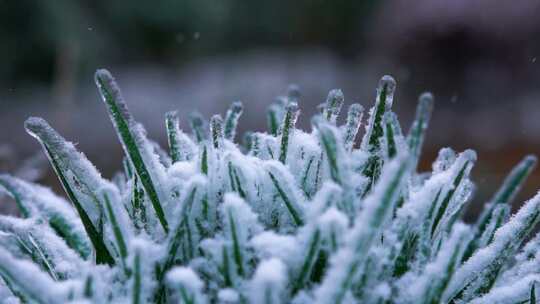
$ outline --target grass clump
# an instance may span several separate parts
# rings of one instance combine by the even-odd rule
[[[429,174],[416,172],[433,105],[433,96],[427,92],[420,96],[416,117],[406,136],[392,110],[396,82],[388,75],[381,79],[359,148],[355,143],[362,122],[363,107],[355,102],[349,106],[343,126],[337,122],[345,100],[342,90],[332,90],[308,133],[295,128],[301,97],[296,86],[268,108],[268,133],[246,132],[245,145],[235,145],[236,130],[244,106],[235,101],[224,116],[215,115],[208,122],[198,113],[189,114],[190,133],[180,129],[178,112],[166,113],[165,126],[169,146],[168,153],[147,138],[143,127],[134,120],[111,74],[99,69],[94,78],[125,153],[122,173],[113,181],[105,180],[85,156],[41,118],[28,118],[25,129],[40,142],[72,204],[43,187],[6,174],[0,175],[0,189],[14,198],[23,218],[0,216],[0,290],[13,302],[32,303],[430,303],[535,303],[535,284],[540,278],[540,236],[527,239],[540,218],[540,194],[532,198],[510,218],[510,204],[536,163],[536,156],[527,156],[513,169],[474,224],[466,224],[461,220],[475,188],[469,176],[477,158],[473,150],[458,153],[448,148],[442,149]]]

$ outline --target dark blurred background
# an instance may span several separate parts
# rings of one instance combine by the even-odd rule
[[[334,0],[260,1],[221,0],[109,1],[18,1],[0,0],[0,170],[14,173],[49,185],[60,192],[57,182],[47,165],[42,172],[27,169],[43,165],[39,145],[23,131],[23,121],[31,115],[44,117],[67,138],[75,142],[108,178],[120,167],[121,149],[93,83],[93,73],[97,68],[106,67],[115,75],[136,118],[146,126],[152,138],[165,143],[163,113],[179,108],[184,125],[188,112],[197,109],[206,115],[224,112],[232,100],[243,100],[246,109],[240,125],[241,130],[265,128],[264,109],[276,96],[284,93],[289,82],[298,84],[303,92],[301,125],[309,128],[309,117],[331,88],[343,88],[347,103],[358,102],[369,108],[373,103],[377,81],[384,73],[393,75],[398,83],[394,106],[406,131],[413,117],[417,97],[422,91],[431,90],[436,97],[436,106],[421,168],[428,169],[440,147],[449,146],[459,150],[471,147],[479,153],[479,161],[474,171],[478,188],[473,211],[490,196],[508,170],[527,153],[540,153],[540,61],[540,0],[432,0],[354,1]],[[540,175],[536,173],[519,199],[523,200],[535,192],[540,183]],[[2,203],[0,212],[16,212],[10,204]]]

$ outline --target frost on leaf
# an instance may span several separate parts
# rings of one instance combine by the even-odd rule
[[[28,118],[25,129],[40,142],[71,203],[46,188],[6,174],[0,174],[0,193],[13,197],[22,217],[0,216],[0,300],[9,303],[191,303],[292,303],[296,304],[357,303],[535,303],[540,271],[540,235],[529,237],[540,218],[540,194],[529,200],[516,214],[510,215],[511,203],[536,164],[536,156],[527,156],[513,169],[473,224],[464,224],[462,217],[477,187],[470,176],[477,157],[472,149],[459,153],[449,148],[442,148],[430,172],[418,173],[417,168],[433,107],[433,95],[422,93],[414,119],[406,135],[393,109],[396,81],[388,75],[381,78],[363,134],[359,135],[364,107],[357,103],[350,104],[344,117],[345,95],[341,90],[331,90],[312,121],[311,131],[301,131],[295,126],[300,112],[301,95],[298,86],[290,86],[286,96],[279,96],[267,111],[268,131],[245,132],[245,146],[236,145],[238,125],[244,109],[241,102],[233,102],[229,109],[206,120],[201,114],[172,111],[164,115],[168,151],[148,138],[145,129],[132,117],[115,81],[107,70],[98,70],[94,79],[126,156],[112,182],[102,176],[88,159],[41,118]],[[188,121],[191,131],[180,129],[180,118]]]

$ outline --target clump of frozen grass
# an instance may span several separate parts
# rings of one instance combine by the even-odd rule
[[[536,163],[536,157],[528,156],[514,168],[473,225],[464,224],[461,218],[476,188],[469,176],[477,157],[474,151],[455,152],[448,148],[442,149],[429,174],[416,171],[433,104],[432,94],[421,94],[415,119],[406,135],[392,110],[396,83],[389,75],[382,78],[358,149],[356,138],[362,123],[363,106],[350,104],[342,126],[337,122],[345,100],[342,90],[332,90],[308,133],[295,128],[301,97],[295,86],[268,109],[269,133],[246,133],[244,146],[234,144],[237,124],[243,111],[241,102],[234,102],[224,117],[217,115],[207,121],[199,114],[188,115],[191,133],[180,129],[178,112],[167,112],[165,122],[169,146],[169,153],[147,138],[145,131],[131,115],[111,74],[99,69],[94,78],[126,154],[122,172],[111,181],[104,179],[92,164],[42,118],[28,118],[25,128],[40,142],[70,200],[70,204],[47,189],[6,174],[0,176],[0,189],[14,197],[23,219],[0,215],[0,295],[9,303],[317,303],[535,303],[535,285],[540,278],[540,235],[523,245],[540,218],[540,194],[530,200],[510,218],[510,204]]]

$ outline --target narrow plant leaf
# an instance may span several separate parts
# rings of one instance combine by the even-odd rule
[[[399,156],[386,167],[380,182],[371,194],[367,197],[362,210],[357,219],[348,237],[348,242],[342,249],[337,252],[332,261],[332,267],[321,285],[316,291],[316,295],[320,303],[342,303],[354,280],[358,277],[358,273],[362,270],[368,255],[368,251],[372,243],[391,214],[400,192],[402,184],[409,171],[409,158],[404,155]]]
[[[107,107],[109,114],[126,154],[129,158],[135,169],[146,192],[152,203],[155,212],[163,229],[167,233],[169,229],[167,220],[163,211],[162,202],[166,201],[162,189],[156,188],[163,185],[156,184],[158,178],[156,177],[158,168],[156,166],[155,161],[150,158],[152,154],[144,149],[148,149],[148,143],[141,129],[136,124],[128,110],[118,87],[111,74],[105,70],[98,70],[95,75],[95,81],[103,100]],[[150,164],[154,167],[149,168]]]
[[[409,131],[407,138],[408,147],[411,154],[414,160],[414,169],[415,171],[419,160],[425,136],[429,123],[433,109],[434,99],[432,93],[427,92],[420,95],[416,112],[416,116],[414,121]]]
[[[537,162],[536,156],[532,155],[528,155],[518,164],[510,172],[497,192],[487,205],[479,217],[477,224],[477,230],[476,234],[478,238],[483,232],[489,220],[494,209],[500,204],[505,204],[503,203],[511,204],[513,200],[530,174],[535,167]]]
[[[239,101],[235,101],[237,102],[232,103],[226,114],[224,128],[224,137],[232,142],[234,140],[239,119],[243,111],[243,104]]]
[[[463,252],[467,241],[470,237],[467,233],[469,228],[462,224],[456,224],[448,240],[443,246],[432,263],[426,266],[425,271],[411,288],[415,292],[419,293],[418,298],[423,299],[423,303],[439,303],[442,295],[456,268],[459,267]]]
[[[98,172],[89,162],[86,158],[75,149],[73,145],[64,139],[41,118],[29,118],[25,124],[27,131],[39,141],[43,147],[63,187],[76,209],[96,252],[96,262],[113,265],[114,261],[104,242],[103,235],[99,233],[98,225],[98,221],[102,214],[102,206],[95,191],[102,182]]]
[[[213,115],[210,121],[210,130],[212,139],[213,147],[216,149],[222,148],[223,144],[224,137],[223,130],[223,120],[221,116],[219,115]]]
[[[531,304],[536,304],[536,294],[535,290],[536,282],[533,282],[531,285],[531,289],[530,293],[529,302]]]
[[[299,194],[294,191],[291,191],[292,180],[285,172],[282,166],[277,163],[273,162],[269,162],[266,167],[268,173],[272,183],[276,190],[279,196],[283,201],[295,225],[300,226],[304,224],[304,213],[301,206]]]
[[[517,194],[536,165],[538,159],[533,155],[528,155],[519,163],[515,166],[507,176],[497,192],[493,197],[486,205],[480,215],[475,225],[474,237],[468,247],[464,257],[465,260],[471,257],[475,250],[483,246],[479,243],[482,237],[482,236],[486,234],[486,230],[490,221],[494,216],[493,214],[495,209],[502,204],[510,205]]]
[[[91,245],[85,233],[81,222],[77,219],[75,214],[65,201],[53,194],[50,190],[37,185],[28,183],[9,175],[5,174],[0,176],[0,188],[3,188],[28,212],[27,215],[31,215],[37,217],[41,216],[48,222],[50,227],[62,238],[65,240],[67,245],[79,253],[82,258],[87,259],[91,253]],[[30,213],[31,209],[36,209],[36,211]]]
[[[293,282],[294,286],[291,293],[296,294],[300,290],[305,287],[306,281],[307,281],[318,256],[321,240],[321,233],[319,229],[315,229],[309,242],[308,250],[304,259],[301,264],[300,271],[298,275]]]
[[[207,122],[202,115],[198,112],[191,112],[189,116],[189,123],[191,128],[193,132],[193,135],[196,141],[196,142],[200,143],[208,138],[208,124]]]
[[[18,181],[14,178],[12,178],[6,174],[4,175],[0,175],[0,186],[14,199],[20,213],[23,218],[27,218],[33,215],[31,202],[33,202],[27,198],[25,199],[22,197],[27,193],[20,191],[23,185],[19,185]]]
[[[396,115],[392,112],[387,112],[384,117],[384,125],[385,127],[384,132],[385,136],[386,156],[389,160],[394,158],[398,154],[398,150],[403,151],[404,149],[404,140],[400,126]]]
[[[394,93],[396,84],[395,80],[389,76],[383,76],[379,82],[377,90],[377,96],[375,106],[371,109],[369,122],[367,126],[366,133],[363,138],[361,148],[371,154],[363,172],[370,180],[368,191],[379,178],[381,167],[382,167],[381,150],[382,139],[384,135],[384,116],[386,112],[390,110],[392,106]]]
[[[179,120],[178,115],[176,111],[172,111],[167,113],[166,114],[166,124],[167,136],[170,152],[171,160],[175,163],[181,160],[182,151],[180,147],[179,138],[178,140],[180,130],[179,127]]]
[[[135,255],[133,261],[133,278],[132,299],[132,303],[135,304],[141,304],[143,303],[142,294],[142,281],[143,281],[141,265],[141,254],[140,250],[135,250]]]
[[[513,200],[521,188],[523,184],[529,176],[534,169],[538,161],[536,155],[528,155],[517,165],[512,170],[506,178],[501,187],[492,199],[491,201],[495,204],[503,203],[507,203],[511,204]]]
[[[355,140],[362,121],[363,113],[363,108],[359,103],[355,103],[350,105],[348,110],[346,124],[344,127],[345,131],[343,140],[346,148],[349,152],[354,146]]]
[[[298,104],[295,102],[290,102],[286,107],[286,111],[281,128],[281,139],[280,146],[279,161],[285,164],[287,156],[289,145],[289,140],[294,130],[295,126],[299,113]]]
[[[274,136],[278,136],[279,130],[279,123],[281,119],[281,115],[280,115],[282,111],[280,106],[276,104],[272,104],[268,109],[266,114],[269,133]]]
[[[80,268],[84,263],[82,259],[78,256],[76,252],[72,251],[60,237],[56,235],[54,230],[49,227],[46,223],[39,219],[29,219],[25,220],[6,216],[0,216],[0,234],[4,236],[2,239],[2,247],[18,257],[26,258],[32,261],[51,276],[55,281],[68,279],[78,275],[80,272]]]
[[[122,170],[107,181],[75,148],[42,120],[31,117],[26,124],[28,132],[40,141],[73,206],[47,189],[0,173],[0,190],[15,199],[23,218],[0,215],[0,302],[45,303],[223,303],[232,304],[303,303],[444,304],[525,303],[536,302],[535,282],[540,280],[540,234],[522,246],[540,218],[540,193],[508,220],[512,201],[537,161],[529,155],[512,171],[474,225],[464,224],[464,212],[476,189],[470,173],[477,156],[471,149],[458,155],[450,148],[441,149],[430,172],[416,172],[434,99],[428,92],[420,96],[416,115],[406,138],[392,109],[395,81],[387,75],[381,79],[360,148],[354,144],[364,111],[359,104],[350,105],[345,124],[337,123],[345,99],[341,90],[331,90],[324,103],[318,106],[310,131],[297,130],[299,87],[291,84],[285,96],[278,97],[268,113],[269,132],[245,132],[245,147],[234,143],[241,104],[233,102],[224,119],[217,115],[207,122],[200,114],[190,114],[191,133],[181,131],[176,111],[165,115],[169,152],[162,149],[131,116],[111,75],[102,69],[94,76],[125,153]]]
[[[331,123],[335,124],[340,112],[344,102],[344,96],[342,91],[338,89],[334,89],[329,92],[324,110],[324,118]]]
[[[120,227],[119,222],[118,216],[116,211],[111,204],[110,193],[106,193],[108,192],[104,190],[103,195],[104,201],[106,214],[110,223],[111,223],[111,228],[114,236],[116,248],[117,248],[120,255],[121,260],[126,270],[125,261],[126,257],[127,259],[128,254],[125,234]]]
[[[514,255],[522,243],[535,226],[540,218],[540,194],[537,195],[531,199],[513,216],[511,220],[500,228],[496,233],[490,245],[480,250],[471,257],[456,273],[445,293],[445,302],[455,303],[458,301],[469,301],[474,298],[489,292],[504,263]]]
[[[167,257],[163,264],[163,270],[166,271],[173,265],[177,255],[177,252],[181,245],[182,240],[187,233],[186,228],[189,223],[189,217],[199,191],[200,193],[206,183],[206,179],[201,176],[195,176],[189,183],[181,200],[181,207],[176,217],[178,220],[172,232],[167,241]]]
[[[51,304],[61,302],[63,302],[66,297],[64,289],[59,286],[49,277],[38,269],[31,263],[16,259],[8,253],[2,249],[0,249],[0,274],[8,283],[26,298],[40,304]],[[34,284],[37,280],[41,284]]]
[[[203,144],[201,156],[200,170],[203,174],[207,175],[208,173],[208,153],[207,146]]]
[[[440,197],[443,199],[439,202],[441,203],[435,202],[437,203],[435,211],[431,228],[431,232],[432,238],[435,233],[444,217],[447,214],[448,208],[456,192],[465,179],[467,179],[471,169],[474,164],[476,160],[476,153],[471,150],[465,150],[462,154],[456,163],[461,166],[457,174],[453,180],[452,185],[447,188],[445,195]]]
[[[316,123],[319,133],[319,138],[330,168],[330,174],[333,181],[341,185],[347,182],[346,167],[346,161],[347,161],[341,140],[337,129],[324,121],[319,120]]]

